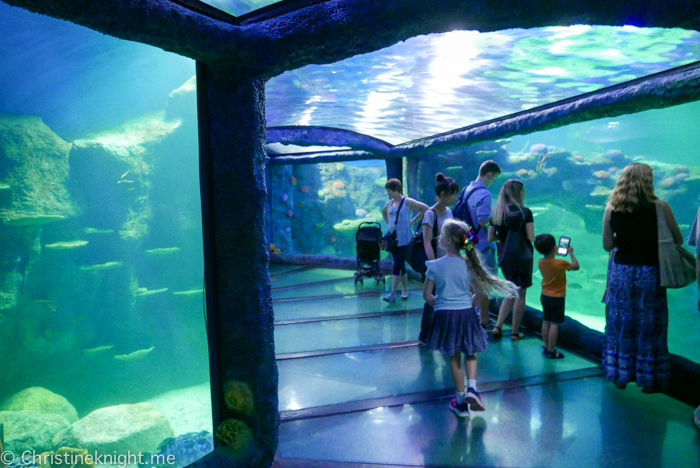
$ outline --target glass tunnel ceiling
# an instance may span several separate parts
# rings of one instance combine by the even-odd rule
[[[283,0],[203,0],[201,1],[215,8],[237,17],[276,3],[279,3]]]
[[[680,66],[700,60],[700,33],[681,29],[593,26],[551,27],[526,30],[517,29],[488,33],[461,31],[416,37],[382,50],[326,65],[312,65],[285,73],[269,81],[266,88],[268,126],[325,126],[354,131],[397,144],[457,129]]]

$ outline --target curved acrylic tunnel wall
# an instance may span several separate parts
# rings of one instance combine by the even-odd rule
[[[567,314],[592,329],[604,331],[605,310],[601,300],[605,288],[608,256],[602,248],[602,213],[608,196],[624,166],[637,161],[646,162],[654,167],[656,195],[670,203],[686,240],[700,202],[700,159],[697,155],[698,140],[694,117],[700,109],[698,102],[670,108],[575,124],[556,129],[479,144],[419,158],[407,158],[405,181],[408,195],[431,205],[436,201],[433,190],[435,173],[441,172],[456,179],[461,187],[475,178],[480,164],[487,159],[495,159],[505,171],[490,189],[495,198],[507,178],[519,178],[526,183],[527,201],[535,216],[535,233],[571,236],[582,270],[568,274]],[[286,253],[331,255],[354,257],[354,238],[360,219],[352,217],[354,205],[342,209],[336,196],[353,201],[358,197],[376,193],[371,201],[379,208],[385,203],[386,195],[374,189],[368,191],[366,184],[344,188],[353,165],[367,162],[272,166],[272,202],[275,247]],[[669,344],[671,352],[699,363],[697,333],[688,333],[688,328],[700,332],[700,323],[697,319],[697,285],[681,290],[669,290],[670,329]],[[540,283],[536,280],[528,295],[528,305],[539,310]],[[331,191],[336,180],[343,184],[344,191],[336,193]],[[370,218],[379,214],[363,210],[356,213]],[[296,220],[295,206],[303,210],[301,219]],[[313,182],[321,174],[328,174],[321,183]],[[332,199],[334,204],[331,210],[326,208]],[[379,218],[385,233],[387,225]]]

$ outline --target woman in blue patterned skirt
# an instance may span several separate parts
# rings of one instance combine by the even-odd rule
[[[670,366],[667,344],[668,316],[666,289],[660,286],[656,205],[660,205],[675,242],[681,246],[683,238],[669,205],[655,196],[653,188],[653,170],[648,164],[634,163],[624,168],[608,200],[603,219],[603,245],[605,250],[611,253],[608,275],[608,286],[604,299],[606,306],[605,346],[603,354],[603,367],[607,378],[623,390],[629,382],[636,381],[644,393],[662,392],[668,386]]]

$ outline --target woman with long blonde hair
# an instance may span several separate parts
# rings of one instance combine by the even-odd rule
[[[499,262],[502,259],[509,231],[518,232],[529,241],[531,250],[534,239],[534,219],[531,211],[524,206],[525,190],[523,182],[516,179],[509,179],[502,187],[491,217],[491,222],[488,233],[488,242],[497,242]],[[512,308],[512,320],[511,341],[517,341],[523,336],[519,331],[521,321],[525,311],[526,291],[532,284],[532,278],[533,260],[531,255],[528,259],[523,259],[508,265],[501,265],[501,269],[505,278],[519,287],[519,296],[514,298],[503,298],[497,320],[492,333],[493,338],[501,338],[503,334],[502,329],[505,321]]]
[[[603,367],[607,377],[623,390],[629,382],[636,381],[645,393],[660,392],[668,386],[670,365],[667,345],[668,311],[665,288],[660,286],[657,225],[657,203],[677,244],[682,246],[683,238],[669,205],[655,196],[653,185],[653,170],[648,164],[634,163],[624,168],[608,200],[603,219],[603,246],[606,251],[611,252],[608,275],[608,286],[604,299],[606,306],[605,346],[603,354]]]
[[[481,325],[481,319],[472,302],[472,292],[488,295],[498,293],[511,297],[517,294],[517,287],[510,282],[502,280],[490,274],[482,265],[478,254],[474,247],[478,243],[478,238],[470,227],[463,222],[448,218],[443,224],[438,242],[445,253],[443,257],[426,262],[427,269],[423,292],[423,296],[427,304],[434,308],[434,315],[426,339],[426,347],[433,350],[438,350],[450,356],[450,370],[457,397],[450,402],[449,409],[460,417],[469,417],[469,409],[482,412],[485,408],[477,388],[477,360],[476,353],[484,351],[488,346],[487,334]],[[466,370],[468,385],[466,392],[464,383],[465,371]],[[461,354],[465,354],[463,370]],[[461,251],[465,251],[465,257],[461,256]]]

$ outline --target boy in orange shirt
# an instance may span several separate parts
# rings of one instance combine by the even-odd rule
[[[573,252],[573,248],[569,245],[567,253],[571,256],[571,263],[562,259],[555,259],[558,249],[554,236],[547,234],[540,234],[535,239],[535,249],[545,256],[537,262],[542,276],[542,287],[541,300],[543,311],[542,335],[544,342],[543,356],[550,359],[561,359],[565,356],[555,349],[559,330],[559,324],[564,323],[565,311],[566,279],[566,270],[579,270],[579,264]]]

